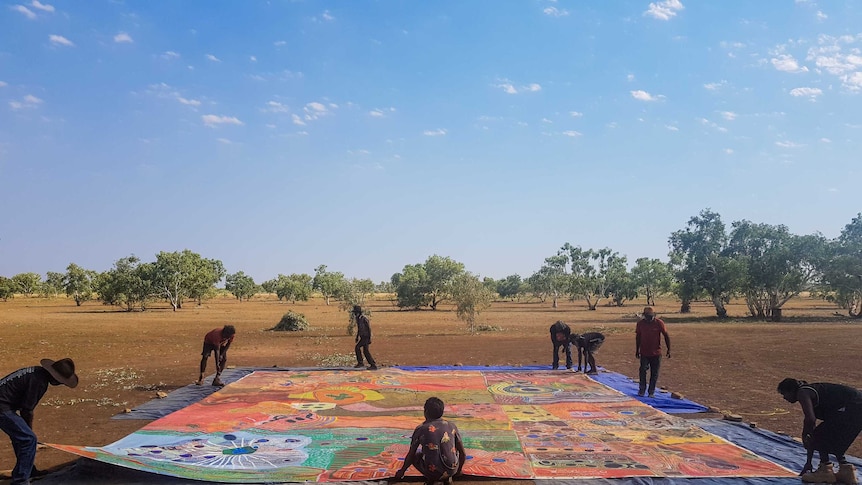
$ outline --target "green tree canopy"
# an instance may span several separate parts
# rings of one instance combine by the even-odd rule
[[[169,301],[174,311],[182,308],[183,301],[187,298],[201,299],[221,278],[224,271],[221,261],[204,259],[200,255],[186,249],[181,252],[161,252],[156,255],[156,260],[153,264],[152,272],[153,283],[157,288],[160,295]]]
[[[67,268],[64,280],[64,286],[66,294],[74,299],[78,307],[84,302],[91,299],[93,294],[93,280],[96,276],[96,272],[91,270],[87,270],[71,262]]]
[[[858,213],[843,229],[838,238],[828,243],[825,257],[821,264],[823,275],[823,285],[828,290],[830,298],[837,302],[843,308],[847,308],[851,317],[862,318],[862,213]]]
[[[27,296],[30,296],[39,289],[41,282],[41,277],[38,273],[30,272],[17,274],[11,278],[17,287],[17,291]]]
[[[639,293],[646,295],[647,305],[655,305],[655,296],[664,294],[670,292],[673,284],[673,276],[670,266],[656,258],[637,258],[635,268],[634,266],[631,271],[632,280]]]
[[[451,285],[452,299],[455,305],[457,317],[467,323],[470,333],[475,333],[475,323],[476,319],[480,313],[490,307],[492,298],[492,294],[488,287],[476,276],[468,272],[462,272],[454,277]]]
[[[511,299],[521,294],[523,290],[523,282],[519,274],[514,274],[505,277],[497,282],[496,290],[501,298],[507,298]]]
[[[132,311],[136,306],[145,311],[147,302],[154,297],[158,292],[152,281],[152,263],[142,263],[139,257],[133,255],[116,261],[113,268],[100,274],[94,279],[93,286],[103,304],[123,306],[126,311]]]
[[[0,276],[0,299],[6,301],[10,298],[14,297],[16,290],[17,286],[11,279],[6,277]]]
[[[226,277],[225,289],[235,296],[238,300],[242,301],[243,299],[248,300],[253,296],[258,293],[259,287],[254,281],[252,277],[247,275],[242,271],[232,274],[228,274]]]
[[[329,272],[326,265],[320,264],[315,270],[315,275],[312,281],[313,289],[319,291],[324,298],[326,306],[330,304],[330,299],[338,294],[345,280],[343,273],[339,272]]]

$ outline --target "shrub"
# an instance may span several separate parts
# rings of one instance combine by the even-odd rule
[[[289,311],[283,315],[281,319],[272,330],[279,331],[303,331],[308,329],[309,325],[304,315],[293,311]]]

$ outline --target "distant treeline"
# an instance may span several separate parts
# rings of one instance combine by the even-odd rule
[[[630,269],[627,257],[609,248],[586,249],[566,243],[553,255],[546,257],[540,268],[524,280],[517,273],[498,280],[469,273],[462,263],[434,254],[423,263],[409,264],[389,280],[376,284],[370,279],[346,278],[342,273],[329,271],[326,265],[316,267],[313,274],[281,275],[258,284],[242,271],[228,274],[220,260],[205,258],[189,250],[158,253],[154,262],[144,262],[134,255],[116,261],[110,270],[100,273],[70,263],[64,273],[48,272],[44,280],[38,273],[23,273],[9,277],[0,276],[0,299],[5,300],[17,294],[51,296],[65,293],[78,304],[96,298],[105,304],[144,310],[153,301],[168,301],[176,312],[187,301],[199,302],[216,294],[216,285],[225,280],[224,289],[243,301],[261,292],[274,293],[280,301],[306,301],[316,292],[329,304],[334,299],[345,309],[362,302],[375,293],[391,294],[393,303],[403,309],[437,308],[441,302],[454,303],[461,317],[470,322],[496,296],[507,299],[534,298],[557,306],[558,299],[583,300],[591,311],[603,300],[612,305],[622,306],[629,300],[644,296],[649,304],[659,295],[673,295],[681,301],[681,313],[689,312],[691,301],[706,299],[712,301],[719,319],[727,316],[726,304],[734,297],[744,298],[752,317],[779,320],[784,303],[805,291],[838,305],[855,318],[862,317],[862,212],[852,219],[833,240],[819,234],[795,235],[786,226],[754,223],[746,220],[732,222],[729,232],[718,213],[705,209],[669,237],[669,261],[639,257]]]

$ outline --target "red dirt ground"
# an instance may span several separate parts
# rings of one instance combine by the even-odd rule
[[[307,366],[352,364],[353,337],[346,334],[347,312],[318,299],[298,304],[280,303],[273,298],[259,297],[248,303],[222,297],[173,312],[167,306],[130,314],[91,301],[78,308],[71,300],[19,297],[0,304],[0,376],[47,358],[74,357],[80,379],[79,388],[51,387],[36,411],[34,427],[40,441],[97,446],[108,444],[145,425],[145,421],[109,419],[114,415],[154,398],[157,391],[169,392],[196,379],[202,338],[207,331],[226,324],[236,325],[238,333],[228,359],[231,366]],[[678,315],[678,301],[658,301],[658,313],[667,323],[672,342],[672,359],[664,360],[659,385],[702,404],[739,415],[761,427],[798,436],[803,418],[797,406],[786,403],[774,389],[783,377],[842,383],[862,388],[862,322],[837,315],[838,308],[819,300],[800,298],[785,305],[785,322],[777,324],[741,318],[717,323],[711,304],[694,304],[693,313]],[[600,330],[608,337],[597,358],[600,366],[636,378],[637,364],[634,355],[634,325],[643,302],[588,311],[581,302],[565,302],[555,311],[548,302],[498,302],[479,317],[478,324],[500,328],[471,335],[448,307],[437,311],[400,311],[385,299],[369,303],[374,340],[371,350],[380,365],[550,365],[551,351],[547,328],[557,319],[567,321],[575,331]],[[268,332],[289,308],[305,314],[312,328],[304,332]],[[37,468],[46,469],[75,461],[75,456],[45,448],[37,454]],[[15,462],[9,441],[0,438],[0,469],[11,469]],[[745,306],[737,303],[729,307],[731,315],[744,316]],[[858,438],[848,453],[862,456],[862,444]]]

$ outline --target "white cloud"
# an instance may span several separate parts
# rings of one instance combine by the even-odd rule
[[[181,57],[179,53],[172,51],[165,51],[161,56],[162,58],[170,60],[176,59],[180,57]]]
[[[299,115],[295,114],[291,115],[292,121],[295,125],[303,126],[307,125],[306,124]]]
[[[714,91],[719,89],[727,85],[727,81],[726,80],[722,80],[718,82],[708,83],[704,84],[703,87],[708,90]]]
[[[771,59],[771,63],[777,70],[787,72],[807,72],[808,68],[804,66],[800,67],[797,61],[792,55],[782,54]]]
[[[846,88],[852,91],[858,91],[862,90],[862,71],[858,71],[851,74],[843,76],[841,78],[843,83]]]
[[[574,130],[569,130],[561,132],[563,135],[569,137],[579,137],[583,134],[579,132]]]
[[[508,79],[503,79],[497,84],[491,85],[501,89],[508,94],[516,94],[526,92],[537,92],[542,90],[541,84],[536,83],[531,83],[527,85],[516,88]]]
[[[326,21],[331,21],[335,20],[335,17],[330,14],[329,10],[325,10],[321,15],[321,18]]]
[[[30,5],[34,7],[34,8],[47,12],[54,12],[55,10],[54,6],[49,4],[43,4],[37,0],[33,0]]]
[[[582,112],[574,111],[570,111],[569,114],[570,116],[575,117],[582,117],[583,115],[583,113]]]
[[[806,87],[798,87],[800,88],[795,88],[790,91],[790,95],[796,97],[810,97],[812,100],[821,95],[822,95],[822,90],[818,88]]]
[[[791,141],[776,141],[775,144],[776,146],[784,148],[799,148],[805,146]]]
[[[447,130],[445,129],[438,129],[434,130],[426,130],[422,133],[426,136],[443,136],[447,134]]]
[[[828,15],[819,10],[816,12],[816,16],[819,21],[822,21],[828,18]]]
[[[330,102],[328,106],[319,102],[311,102],[306,104],[303,109],[304,115],[304,120],[309,121],[316,120],[324,116],[326,116],[332,113],[329,108],[335,109],[339,106]]]
[[[675,132],[679,131],[679,128],[673,125],[665,125],[666,129],[670,130],[671,131],[675,131]]]
[[[251,62],[257,62],[257,60],[256,56],[252,55],[252,57],[251,55],[249,59],[250,61]]]
[[[218,141],[223,144],[232,144],[232,141],[228,139],[224,138],[217,138],[217,142]]]
[[[0,88],[5,87],[8,85],[6,82],[0,81]]]
[[[656,101],[664,98],[664,95],[653,95],[645,91],[641,90],[634,90],[630,92],[632,97],[638,100],[643,101],[651,102],[652,101]]]
[[[636,78],[634,74],[628,74],[627,77],[627,81],[631,82],[635,81]]]
[[[279,47],[284,46],[288,43],[285,41],[281,40],[279,41],[275,41],[273,44],[274,46]]]
[[[239,118],[223,115],[206,114],[208,115],[202,115],[201,118],[204,124],[211,127],[215,127],[219,125],[229,124],[236,125],[243,125],[243,122],[238,119]]]
[[[38,106],[43,103],[43,100],[37,97],[30,94],[28,94],[23,97],[22,101],[10,101],[9,106],[14,110],[34,108]]]
[[[724,112],[720,112],[721,116],[726,120],[731,121],[735,120],[737,118],[737,114],[733,112],[727,111],[722,111]]]
[[[267,102],[266,107],[264,111],[268,112],[279,113],[284,113],[289,112],[289,107],[285,105],[280,102],[272,100]]]
[[[206,59],[207,59],[214,62],[220,62],[222,61],[215,56],[211,54],[206,54]]]
[[[644,12],[644,14],[660,20],[668,20],[677,15],[678,11],[685,9],[683,5],[679,0],[663,0],[658,2],[649,4],[648,10]]]
[[[544,123],[551,124],[553,123],[553,121],[547,118],[542,118],[542,120],[540,120]]]
[[[131,36],[128,34],[124,32],[119,32],[121,33],[116,34],[113,39],[115,43],[132,43],[134,42]]]
[[[189,99],[179,96],[177,96],[176,100],[182,104],[196,107],[201,105],[201,101],[194,99]]]
[[[10,6],[10,10],[11,9],[20,13],[24,15],[31,20],[36,18],[36,14],[32,11],[26,7],[22,5],[13,5],[15,6]]]
[[[825,138],[820,138],[820,140],[819,141],[823,143],[832,143],[832,140],[824,137]]]
[[[702,124],[723,133],[728,131],[726,128],[721,126],[716,123],[705,118],[699,118],[698,121]]]
[[[558,9],[555,7],[551,6],[543,9],[543,13],[548,16],[559,17],[568,16],[569,12],[564,9]]]
[[[728,155],[732,155],[734,152],[734,150],[729,148],[725,148],[724,151],[724,153]]]
[[[396,111],[397,110],[393,107],[389,107],[384,109],[376,108],[370,111],[369,112],[368,114],[373,117],[384,117],[387,113],[392,113]]]
[[[71,46],[75,44],[68,39],[62,36],[54,34],[50,34],[49,37],[49,41],[56,45]]]
[[[501,89],[508,94],[517,94],[517,90],[511,83],[507,82],[503,82],[492,86],[497,87]]]

